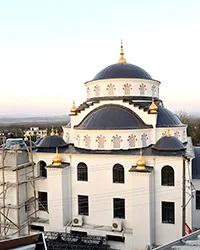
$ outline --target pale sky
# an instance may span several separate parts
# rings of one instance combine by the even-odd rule
[[[200,0],[70,0],[0,0],[0,84],[1,88],[0,105],[0,115],[20,114],[43,115],[68,114],[74,99],[77,106],[86,99],[85,82],[92,79],[98,72],[109,65],[117,62],[119,58],[120,44],[120,39],[123,39],[125,57],[128,63],[132,63],[143,68],[155,79],[161,81],[160,90],[160,97],[163,101],[165,106],[173,111],[180,110],[191,112],[200,112],[200,81],[199,77],[200,67]]]

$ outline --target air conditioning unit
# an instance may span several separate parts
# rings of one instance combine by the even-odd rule
[[[81,227],[83,224],[83,217],[79,215],[74,217],[73,216],[72,225],[73,226]]]
[[[122,230],[122,220],[118,219],[113,219],[112,224],[112,230],[115,231],[121,232]]]

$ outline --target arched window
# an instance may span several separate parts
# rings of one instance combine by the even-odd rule
[[[40,161],[39,163],[39,167],[40,175],[41,177],[45,177],[46,179],[47,175],[47,171],[45,167],[46,167],[46,163],[44,161]]]
[[[164,186],[174,186],[174,171],[172,167],[170,166],[164,166],[161,171],[161,184]]]
[[[77,180],[80,181],[88,181],[88,172],[87,165],[84,163],[82,162],[78,164],[77,169]]]
[[[120,164],[115,164],[113,167],[113,183],[124,183],[124,167]]]

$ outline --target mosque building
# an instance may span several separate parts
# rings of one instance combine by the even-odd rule
[[[191,200],[192,189],[187,184],[185,194],[183,190],[183,175],[187,183],[191,183],[191,161],[194,156],[192,142],[187,136],[187,125],[181,123],[177,116],[165,107],[159,95],[160,82],[153,79],[144,69],[126,62],[124,55],[122,42],[119,61],[103,69],[92,80],[85,83],[86,93],[86,100],[76,108],[75,101],[70,112],[71,122],[63,127],[63,138],[53,128],[50,135],[40,139],[34,146],[33,157],[35,164],[35,178],[39,178],[35,183],[38,204],[37,219],[33,220],[30,227],[32,231],[39,229],[46,231],[54,231],[92,235],[106,236],[111,247],[115,249],[143,249],[147,246],[151,247],[164,244],[182,236],[183,224],[183,195],[186,202]],[[188,226],[192,229],[192,202],[188,202],[185,210],[184,219]],[[31,215],[31,206],[28,211]]]

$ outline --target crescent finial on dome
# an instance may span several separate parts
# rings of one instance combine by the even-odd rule
[[[119,64],[123,64],[127,62],[126,61],[123,56],[124,55],[123,48],[123,43],[121,38],[121,44],[120,48],[121,46],[120,56],[121,56],[119,60],[118,61]]]

